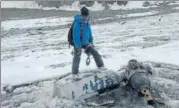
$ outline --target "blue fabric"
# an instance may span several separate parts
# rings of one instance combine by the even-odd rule
[[[80,14],[76,14],[74,17],[73,33],[73,39],[75,48],[82,48],[83,45],[87,45],[89,42],[93,42],[93,40],[91,28],[90,24],[87,22],[86,24],[85,22],[81,16]],[[82,35],[82,40],[80,39],[80,35]],[[80,34],[81,33],[83,34]]]

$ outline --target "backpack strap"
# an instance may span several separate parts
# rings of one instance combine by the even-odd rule
[[[70,29],[72,29],[72,34],[71,34],[73,37],[73,27],[75,22],[73,20],[73,22]],[[70,49],[71,44],[70,46],[70,43],[68,43]]]
[[[82,43],[83,33],[83,27],[81,22],[80,25],[80,39]]]
[[[81,22],[80,25],[80,39],[82,43],[83,33],[83,27]],[[73,24],[74,26],[75,22],[73,22],[71,27],[72,27],[73,30]],[[70,42],[69,44],[69,49],[70,47]],[[72,31],[72,35],[73,37],[73,33]]]

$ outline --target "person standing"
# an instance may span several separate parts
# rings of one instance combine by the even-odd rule
[[[72,65],[72,70],[73,78],[75,79],[77,78],[78,80],[79,76],[78,74],[79,72],[79,67],[81,56],[82,50],[83,48],[88,55],[91,54],[94,58],[96,64],[99,69],[107,69],[104,66],[104,64],[100,54],[98,52],[94,47],[93,44],[93,38],[91,29],[91,25],[89,23],[89,19],[90,19],[89,15],[89,11],[86,7],[82,7],[80,11],[80,15],[79,13],[74,16],[73,30],[72,35],[73,35],[74,51],[74,55]]]

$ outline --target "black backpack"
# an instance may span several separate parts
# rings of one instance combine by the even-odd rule
[[[73,37],[73,28],[74,22],[73,22],[69,30],[68,35],[68,39],[69,47],[70,49],[70,45],[73,46],[74,46]],[[82,36],[80,36],[81,41],[82,40]],[[80,27],[81,29],[81,24],[80,23]],[[81,30],[79,31],[82,32]]]
[[[69,47],[70,49],[70,45],[73,46],[74,46],[73,37],[73,28],[74,22],[73,22],[69,30],[68,35],[68,39]]]

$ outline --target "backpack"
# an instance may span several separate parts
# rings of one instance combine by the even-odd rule
[[[73,37],[73,28],[74,22],[73,22],[69,30],[68,35],[68,39],[69,47],[70,49],[70,45],[73,46],[74,46]],[[82,36],[80,36],[81,41],[82,40]],[[81,30],[79,31],[82,32]],[[80,27],[81,28],[81,24]]]
[[[68,39],[69,47],[70,49],[70,45],[73,46],[74,46],[73,37],[73,28],[74,22],[73,22],[69,30],[68,35]]]

